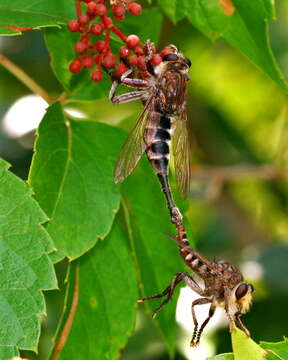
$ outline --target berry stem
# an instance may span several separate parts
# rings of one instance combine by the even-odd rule
[[[108,30],[105,35],[105,47],[103,53],[108,53],[110,50],[110,34],[111,32],[112,31]]]
[[[126,42],[126,38],[127,38],[125,34],[123,34],[114,24],[111,28],[111,31],[117,35],[122,41]]]
[[[54,101],[52,99],[44,89],[39,85],[29,76],[20,68],[10,60],[2,54],[0,54],[0,64],[5,68],[27,87],[35,94],[39,95],[41,97],[49,104],[50,104]]]
[[[82,13],[81,8],[81,4],[80,0],[76,0],[76,10],[78,20],[79,18],[80,17]]]

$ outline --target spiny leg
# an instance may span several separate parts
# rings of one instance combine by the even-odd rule
[[[120,96],[115,96],[115,93],[114,93],[111,98],[109,94],[109,97],[110,101],[115,104],[123,103],[132,101],[137,100],[143,100],[141,99],[145,98],[145,93],[144,95],[143,91],[131,91],[133,92],[129,92],[119,95]],[[113,85],[112,86],[113,88]],[[112,88],[111,89],[112,91]]]
[[[143,96],[143,92],[139,91],[137,91],[129,93],[116,96],[116,91],[120,83],[130,87],[144,89],[148,87],[148,83],[146,80],[138,79],[132,79],[128,77],[132,72],[134,70],[130,69],[124,73],[121,77],[120,80],[114,80],[111,87],[109,94],[109,100],[113,103],[121,103],[135,100],[137,99],[141,99]],[[113,74],[108,73],[112,78],[113,78]],[[128,95],[131,94],[133,95]]]
[[[229,307],[229,301],[231,294],[231,290],[226,287],[224,289],[224,304],[225,302],[224,308],[226,315],[227,316],[230,328],[230,331],[234,331],[236,328],[236,327],[233,314],[231,314]]]
[[[244,331],[247,336],[250,337],[250,333],[248,329],[245,327],[240,318],[241,314],[242,313],[238,312],[235,315],[235,316],[237,323],[238,324],[240,329]]]
[[[212,304],[211,305],[209,309],[209,312],[208,316],[202,324],[198,332],[196,338],[196,342],[194,338],[194,342],[192,337],[191,343],[191,346],[196,347],[194,346],[198,346],[203,331],[206,326],[211,318],[212,318],[215,312],[216,308],[216,306]],[[194,332],[193,335],[194,337]]]
[[[194,300],[191,307],[193,323],[194,323],[194,328],[192,337],[191,341],[190,346],[194,346],[193,347],[198,345],[197,339],[198,327],[198,323],[196,315],[194,308],[197,305],[201,305],[211,303],[212,300],[208,298],[201,298]],[[200,329],[201,331],[203,324]],[[203,332],[203,329],[202,330]]]
[[[186,284],[196,292],[198,293],[201,292],[202,294],[202,290],[192,277],[187,274],[183,272],[179,272],[174,276],[170,285],[160,293],[155,295],[139,299],[138,302],[143,302],[147,300],[155,299],[160,298],[167,295],[167,297],[153,313],[152,315],[153,319],[157,314],[163,307],[165,305],[171,300],[174,291],[178,283],[180,283],[183,279]]]

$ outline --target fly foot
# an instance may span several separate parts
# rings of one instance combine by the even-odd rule
[[[171,210],[171,222],[174,224],[178,225],[178,226],[182,224],[183,217],[180,211],[177,207],[173,207]]]

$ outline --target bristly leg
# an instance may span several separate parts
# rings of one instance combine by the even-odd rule
[[[157,314],[172,298],[173,293],[178,283],[179,283],[183,280],[191,289],[200,294],[204,293],[203,292],[202,290],[192,277],[187,274],[183,272],[179,272],[174,276],[170,285],[160,293],[155,295],[143,298],[138,299],[138,302],[143,302],[147,300],[150,300],[160,298],[167,296],[166,298],[154,312],[153,312],[152,316],[154,319]]]
[[[190,346],[195,347],[199,345],[200,339],[204,329],[208,323],[211,318],[212,318],[214,314],[216,309],[215,305],[211,304],[210,309],[209,307],[209,312],[208,316],[202,324],[196,336],[197,329],[196,326],[195,326]],[[211,302],[211,300],[203,303],[201,304],[203,304]]]
[[[235,314],[236,321],[240,329],[244,331],[245,334],[249,337],[250,337],[250,333],[248,329],[245,327],[240,318],[241,314],[241,312],[240,314],[239,312]]]
[[[214,310],[211,316],[210,315],[210,311],[212,307],[212,305],[211,305],[208,318],[204,321],[198,333],[198,323],[196,315],[194,308],[197,305],[201,305],[211,303],[211,299],[207,298],[200,298],[195,300],[194,300],[191,307],[193,323],[194,323],[194,328],[192,337],[190,345],[191,346],[193,347],[198,346],[201,335],[201,334],[211,317],[213,316],[215,309]]]

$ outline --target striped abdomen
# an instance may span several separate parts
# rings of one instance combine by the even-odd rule
[[[187,265],[196,273],[205,280],[205,277],[209,277],[214,274],[216,270],[215,266],[202,256],[190,246],[184,227],[185,226],[179,226],[177,230],[178,234],[177,236],[177,240],[179,247],[180,254],[184,260]]]
[[[154,110],[153,117],[153,121],[151,121],[151,127],[148,126],[145,132],[144,138],[147,145],[146,151],[148,158],[151,163],[157,174],[168,175],[168,165],[170,156],[169,154],[170,150],[171,136],[171,119],[168,115],[155,111]],[[159,125],[153,128],[153,123],[155,123]]]

